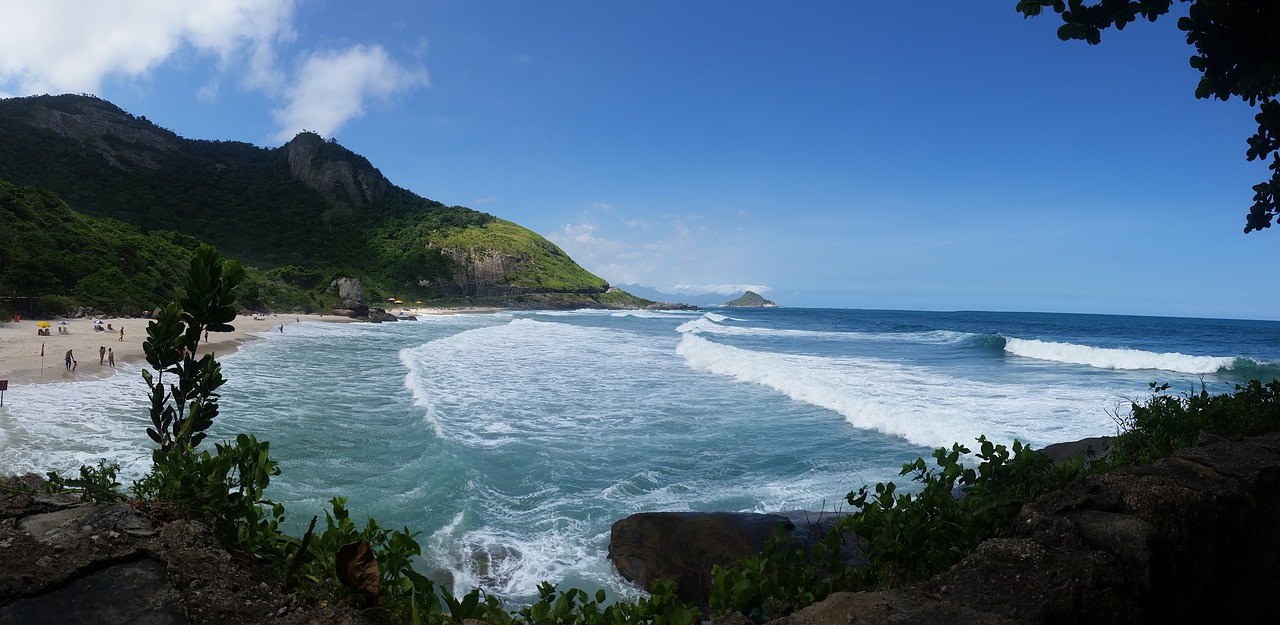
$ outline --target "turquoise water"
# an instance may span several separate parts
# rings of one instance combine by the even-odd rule
[[[224,359],[223,411],[211,438],[249,430],[268,440],[283,470],[269,495],[285,503],[296,526],[302,526],[334,496],[347,496],[353,513],[422,532],[423,572],[519,600],[534,595],[541,579],[634,595],[605,560],[610,525],[627,514],[658,510],[772,510],[840,508],[844,494],[864,483],[894,479],[903,463],[939,447],[980,435],[1040,445],[1115,432],[1114,416],[1148,395],[1149,381],[1220,392],[1247,378],[1280,376],[1280,323],[1078,315],[779,309],[706,312],[536,312],[441,316],[394,324],[292,324]],[[118,461],[132,478],[147,470],[145,391],[135,368],[108,380],[14,388],[0,411],[0,472],[70,470],[103,456]]]

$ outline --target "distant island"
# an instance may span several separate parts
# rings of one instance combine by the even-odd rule
[[[770,300],[764,298],[760,295],[751,291],[746,291],[743,295],[733,300],[720,305],[722,307],[778,307],[778,304]]]

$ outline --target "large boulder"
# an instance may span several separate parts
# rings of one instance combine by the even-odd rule
[[[811,545],[824,540],[839,518],[837,513],[802,512],[768,514],[717,512],[656,512],[635,514],[616,522],[612,527],[608,552],[609,558],[623,577],[646,589],[655,579],[668,579],[676,582],[678,595],[682,600],[702,606],[707,605],[711,584],[711,572],[714,565],[728,566],[743,558],[758,555],[780,526],[797,545]],[[851,534],[843,538],[848,561],[856,565],[863,562],[856,538]]]
[[[334,310],[334,314],[356,318],[368,316],[370,309],[366,302],[365,295],[361,282],[358,278],[342,276],[332,281],[327,291],[338,296],[342,303],[342,308]]]

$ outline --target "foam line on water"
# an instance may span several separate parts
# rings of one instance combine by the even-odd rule
[[[890,343],[903,343],[953,345],[983,341],[994,336],[946,330],[938,330],[904,333],[816,330],[773,328],[754,326],[726,325],[725,322],[732,319],[713,313],[708,313],[678,326],[676,332],[728,336],[791,338],[811,338],[853,341],[872,341]]]
[[[948,446],[954,442],[968,442],[982,433],[995,440],[1014,440],[1043,444],[1097,435],[1114,429],[1113,421],[1101,408],[1116,405],[1116,398],[1100,390],[1050,387],[1033,389],[955,377],[923,367],[914,367],[868,358],[843,358],[771,353],[718,344],[695,334],[684,334],[677,349],[689,367],[768,387],[796,400],[834,411],[856,427],[901,437],[914,444],[931,447]]]
[[[1209,374],[1233,368],[1237,359],[1230,357],[1198,356],[1174,352],[1160,353],[1131,349],[1095,347],[1070,343],[1006,337],[1005,351],[1011,354],[1028,358],[1107,369],[1126,370],[1160,370],[1188,374]]]

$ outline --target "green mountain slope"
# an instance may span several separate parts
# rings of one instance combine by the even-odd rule
[[[89,217],[75,212],[53,193],[45,190],[16,186],[0,180],[0,287],[6,297],[19,298],[11,307],[20,312],[51,310],[62,312],[75,303],[100,310],[137,312],[173,297],[172,285],[177,284],[189,259],[188,249],[196,243],[189,237],[171,232],[144,233],[138,228],[116,220]]]
[[[237,142],[189,140],[94,97],[66,95],[0,99],[0,178],[21,186],[52,190],[76,212],[132,224],[141,232],[172,231],[215,245],[226,254],[301,288],[323,290],[331,278],[344,274],[361,278],[370,294],[426,299],[467,297],[491,299],[541,294],[576,294],[581,301],[576,305],[600,305],[608,284],[578,266],[557,247],[536,234],[482,212],[428,200],[389,182],[368,160],[313,133],[302,133],[280,148],[267,149]]]

